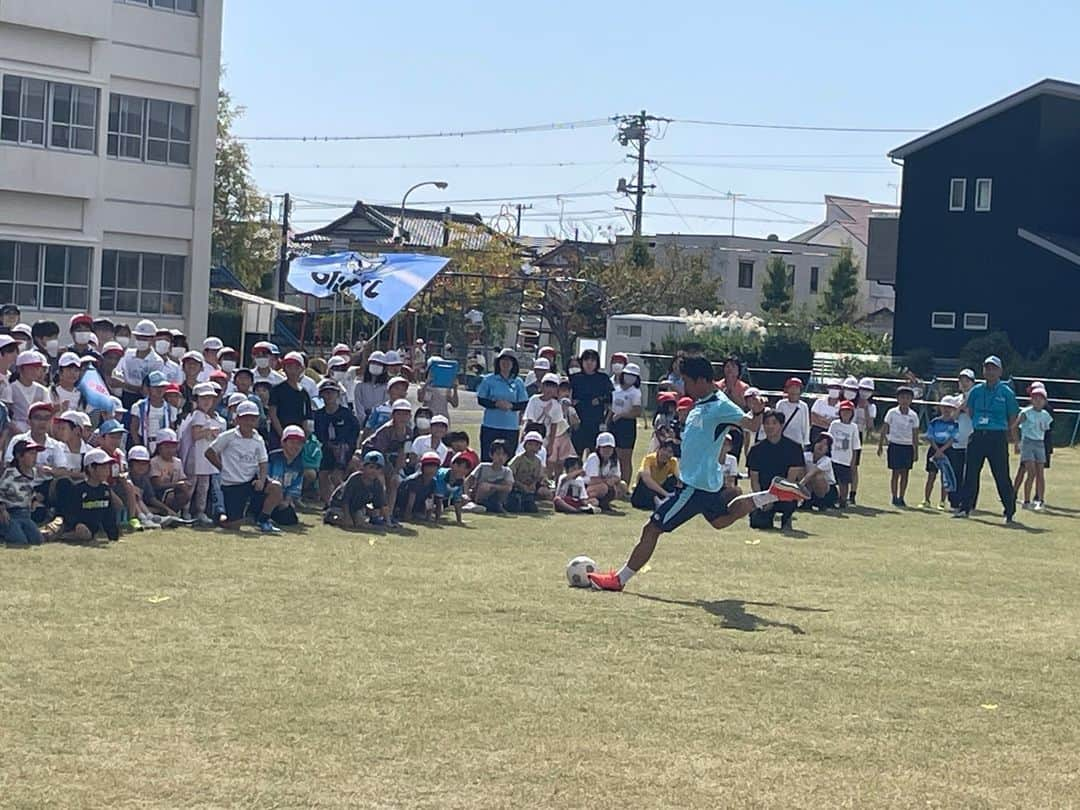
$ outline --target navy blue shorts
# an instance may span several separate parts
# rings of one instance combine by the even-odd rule
[[[684,485],[672,493],[656,507],[651,516],[651,521],[664,532],[673,531],[696,516],[701,515],[709,522],[727,514],[730,502],[738,493],[724,489],[718,492],[711,492]]]

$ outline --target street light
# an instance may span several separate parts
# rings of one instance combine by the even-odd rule
[[[399,218],[394,236],[395,243],[401,243],[404,239],[404,224],[406,201],[409,195],[416,189],[427,186],[433,186],[441,190],[445,190],[448,186],[447,181],[423,181],[412,186],[406,191],[402,199]]]

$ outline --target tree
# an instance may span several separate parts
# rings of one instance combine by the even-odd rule
[[[243,114],[243,108],[233,104],[229,94],[221,89],[218,99],[217,144],[212,231],[212,249],[213,261],[227,266],[244,284],[248,290],[261,289],[263,276],[273,268],[278,256],[279,235],[273,223],[268,220],[269,199],[260,193],[250,176],[250,161],[246,146],[232,135],[233,122]]]
[[[791,310],[793,302],[793,290],[789,283],[788,273],[786,264],[782,256],[772,256],[767,265],[766,276],[762,290],[761,310],[775,318],[779,316],[788,314]]]
[[[849,323],[854,321],[858,309],[859,269],[858,263],[854,260],[851,247],[841,248],[840,255],[831,270],[827,284],[819,304],[819,318],[823,324],[830,325]]]

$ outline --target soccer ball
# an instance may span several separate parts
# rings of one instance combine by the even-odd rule
[[[597,571],[597,565],[594,560],[586,556],[577,556],[569,561],[566,568],[566,574],[568,582],[571,587],[590,588],[591,584],[587,574]]]

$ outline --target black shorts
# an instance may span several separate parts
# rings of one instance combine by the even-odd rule
[[[862,451],[861,448],[854,450],[853,466],[857,467],[861,464],[861,455]]]
[[[934,461],[934,455],[935,451],[931,447],[927,449],[925,461],[925,469],[927,473],[933,473],[935,474],[939,472],[938,466]]]
[[[698,515],[702,515],[707,521],[711,521],[728,513],[729,503],[736,493],[728,490],[722,490],[718,492],[710,492],[685,485],[671,494],[655,508],[650,519],[664,532],[672,531]]]
[[[832,466],[837,485],[849,485],[852,481],[852,468],[851,466],[839,464],[834,461]]]
[[[256,494],[253,481],[244,483],[232,485],[223,485],[222,490],[226,519],[230,522],[240,520],[247,514],[249,505]]]
[[[804,502],[807,506],[820,509],[826,509],[837,508],[839,501],[839,495],[837,485],[831,485],[823,496],[815,496]]]
[[[610,425],[610,432],[614,435],[617,449],[631,449],[635,446],[637,431],[637,424],[635,419],[631,418],[622,418],[617,420],[613,420]]]
[[[895,471],[907,471],[912,469],[914,462],[914,447],[911,445],[901,445],[889,443],[887,450],[887,463],[888,469]]]

